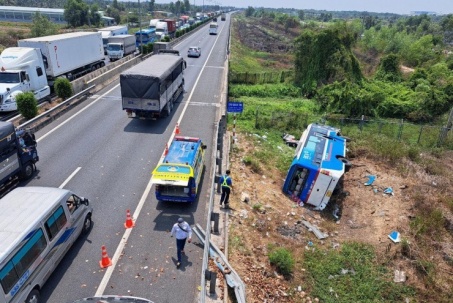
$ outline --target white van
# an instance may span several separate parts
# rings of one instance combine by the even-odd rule
[[[87,199],[78,196],[66,189],[43,187],[20,187],[11,191],[0,200],[0,303],[39,303],[40,289],[55,269],[60,261],[81,233],[88,233],[92,225],[92,210]]]

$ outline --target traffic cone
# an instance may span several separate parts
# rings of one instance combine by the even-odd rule
[[[168,143],[167,143],[165,148],[164,155],[166,156],[167,155],[169,151],[168,147]]]
[[[131,211],[127,210],[127,215],[126,220],[124,224],[125,228],[128,229],[126,228],[131,228],[135,226],[135,225],[131,217],[130,212]]]
[[[178,135],[180,134],[179,123],[177,123],[176,126],[175,130],[175,134]]]
[[[112,261],[111,260],[108,256],[106,249],[106,248],[103,244],[101,248],[102,250],[102,258],[99,262],[101,268],[105,268],[110,266],[112,265]]]

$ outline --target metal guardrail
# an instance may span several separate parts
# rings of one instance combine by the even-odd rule
[[[58,105],[33,118],[18,126],[17,128],[22,129],[24,129],[55,112],[56,112],[69,105],[75,100],[79,98],[88,94],[89,94],[89,91],[93,89],[96,85],[93,85],[74,95]]]

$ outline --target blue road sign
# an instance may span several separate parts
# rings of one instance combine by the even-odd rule
[[[243,102],[238,102],[228,101],[227,104],[227,112],[232,113],[242,113],[243,111]]]

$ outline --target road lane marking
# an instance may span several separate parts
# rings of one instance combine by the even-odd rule
[[[60,188],[64,188],[64,187],[77,173],[81,168],[82,167],[78,167],[63,183],[58,187]]]
[[[108,267],[101,281],[95,294],[95,296],[102,296],[113,273],[117,263],[128,240],[132,231],[132,228],[126,229],[116,250],[112,258],[112,266]],[[152,175],[148,184],[134,212],[133,219],[135,222],[139,215],[148,196],[153,184]],[[208,60],[206,60],[195,82],[192,90],[177,122],[179,125],[191,100],[198,83],[200,79],[202,73],[206,66]],[[173,131],[167,144],[169,147],[175,135]],[[210,56],[219,37],[218,35],[209,53],[208,57]],[[158,163],[162,162],[165,156],[165,150],[164,150]]]
[[[91,103],[79,111],[57,126],[35,141],[39,142],[67,123],[84,111],[90,107],[105,96],[107,94],[108,94],[119,86],[121,84],[117,84],[111,89],[99,97]]]

